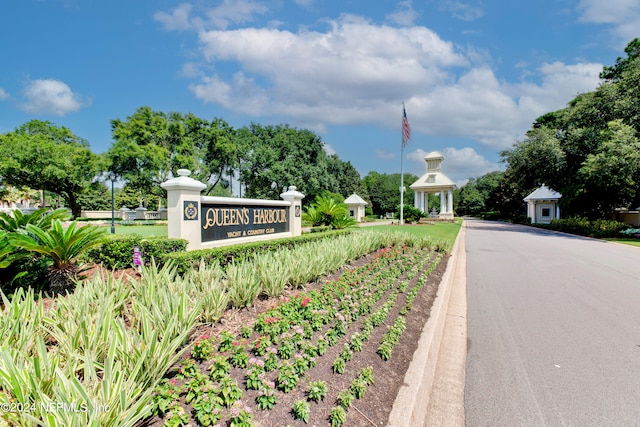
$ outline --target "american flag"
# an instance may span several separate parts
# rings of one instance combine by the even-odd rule
[[[406,111],[403,104],[403,111],[402,132],[402,147],[406,146],[411,138],[411,129],[407,118]]]

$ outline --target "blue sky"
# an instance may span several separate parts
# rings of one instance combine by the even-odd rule
[[[0,26],[0,133],[8,132],[31,119],[49,120],[88,140],[94,152],[105,152],[112,143],[110,119],[124,119],[145,104],[158,111],[191,112],[207,120],[218,116],[238,128],[253,122],[265,125],[285,123],[317,132],[326,144],[326,150],[353,164],[363,176],[372,170],[389,173],[399,172],[402,107],[404,101],[413,138],[405,150],[404,171],[420,175],[425,171],[424,155],[436,149],[444,154],[443,171],[458,183],[501,167],[498,153],[520,139],[539,115],[561,108],[578,93],[595,90],[602,65],[612,65],[630,40],[640,35],[640,4],[635,0],[541,0],[525,1],[461,0],[196,0],[189,2],[161,0],[4,0],[1,7],[4,25]]]

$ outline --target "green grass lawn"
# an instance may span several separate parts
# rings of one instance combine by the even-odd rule
[[[462,221],[463,220],[459,219],[451,223],[441,223],[413,225],[384,225],[361,227],[365,230],[373,230],[383,232],[402,232],[412,234],[419,237],[430,237],[437,240],[444,240],[449,241],[452,246],[461,227]]]
[[[640,247],[640,239],[632,238],[606,238],[608,239],[603,239],[605,240],[613,242],[621,243],[633,246],[637,246]]]
[[[156,236],[161,237],[167,237],[168,233],[167,224],[155,225],[127,225],[127,226],[116,224],[115,229],[116,235],[124,235],[137,234],[146,237]],[[110,233],[110,225],[107,226]]]

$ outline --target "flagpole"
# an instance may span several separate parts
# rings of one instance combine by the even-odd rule
[[[403,207],[404,201],[403,199],[404,187],[403,162],[403,155],[404,143],[402,143],[401,146],[401,173],[400,194],[400,217],[399,224],[403,226]]]
[[[404,221],[403,221],[404,191],[404,186],[403,163],[403,153],[405,142],[405,122],[406,112],[405,107],[403,101],[403,124],[401,128],[401,160],[400,171],[401,175],[400,192],[400,213],[399,224],[403,225]]]

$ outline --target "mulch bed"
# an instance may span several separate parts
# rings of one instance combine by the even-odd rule
[[[253,422],[256,426],[328,426],[330,410],[336,406],[337,393],[349,387],[361,368],[373,366],[375,384],[367,387],[365,395],[362,399],[356,399],[347,413],[347,420],[343,425],[352,427],[367,426],[385,426],[399,390],[404,382],[404,377],[416,349],[423,328],[427,320],[441,280],[445,270],[448,257],[444,256],[430,276],[426,285],[422,288],[413,304],[413,308],[406,316],[406,329],[394,349],[390,360],[384,362],[376,352],[383,335],[395,320],[404,304],[406,293],[400,294],[384,325],[374,329],[369,340],[365,342],[361,352],[355,352],[353,358],[347,365],[344,374],[334,374],[332,370],[333,362],[353,333],[361,327],[363,317],[350,327],[349,332],[337,344],[329,348],[323,356],[316,358],[317,365],[306,373],[294,390],[288,393],[276,391],[277,403],[272,410],[260,411],[255,404],[256,391],[244,389],[244,375],[247,371],[234,368],[231,373],[243,390],[245,404],[251,408],[254,415]],[[223,330],[239,332],[242,326],[251,326],[258,314],[272,306],[279,299],[261,299],[252,307],[240,310],[229,310],[218,325],[199,327],[193,334],[194,339],[201,336],[216,336]],[[329,390],[325,398],[318,403],[311,401],[310,419],[308,424],[294,418],[291,409],[294,401],[306,398],[305,394],[309,381],[325,380]],[[163,426],[163,419],[155,417],[138,424],[138,426]],[[324,282],[336,278],[340,271],[317,283],[307,285],[305,290],[319,289]],[[364,257],[351,265],[356,266],[366,264],[370,258]],[[409,290],[417,281],[417,276],[409,283]],[[179,362],[175,368],[169,375],[174,375],[179,366]],[[184,404],[183,396],[183,406],[190,412],[189,406]],[[292,291],[288,296],[300,292]],[[199,425],[192,419],[193,426]],[[201,369],[206,372],[204,364]]]

